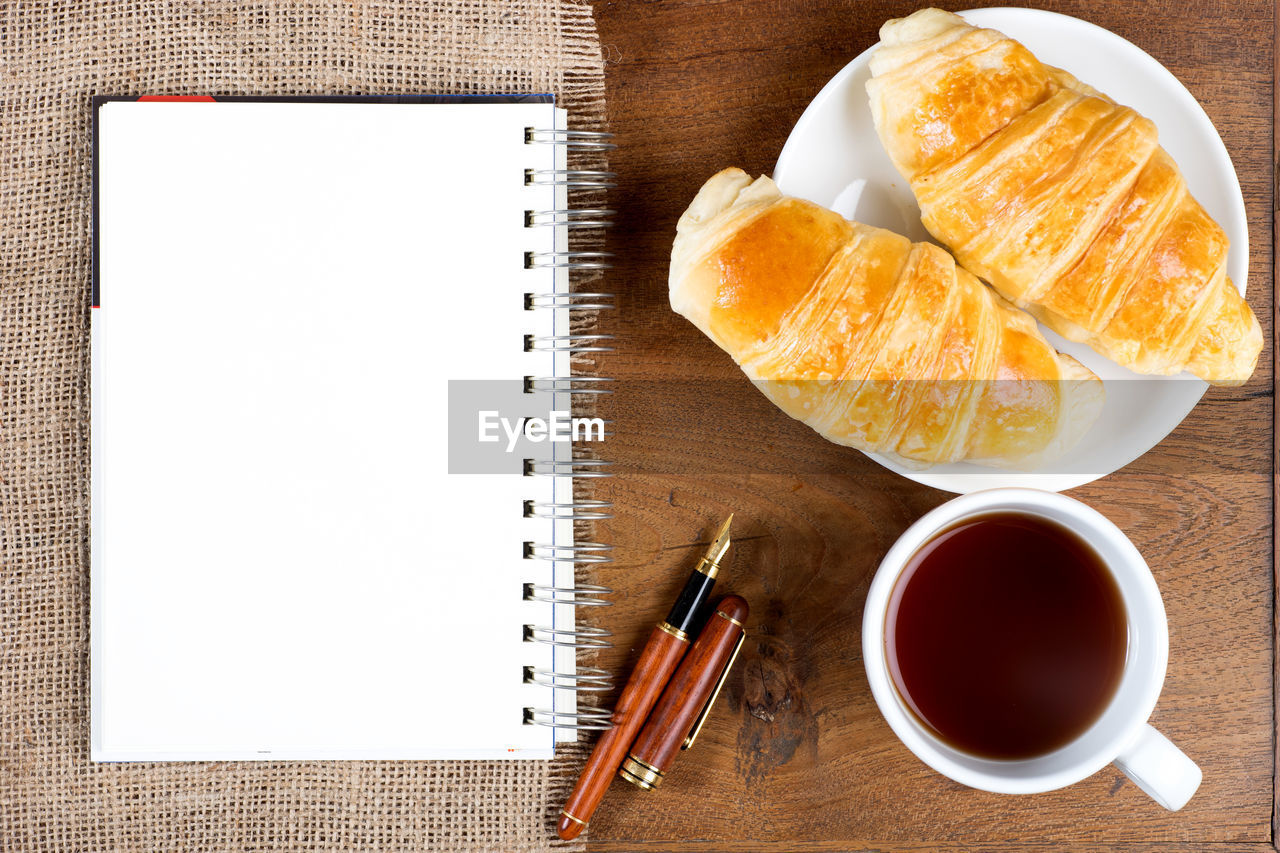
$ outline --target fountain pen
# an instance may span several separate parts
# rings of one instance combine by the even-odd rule
[[[577,837],[590,820],[641,727],[686,651],[704,605],[708,599],[719,569],[719,562],[730,545],[731,514],[718,531],[711,545],[694,569],[666,619],[654,628],[636,666],[622,692],[612,716],[612,727],[604,732],[591,754],[561,813],[556,832],[563,840],[571,840]]]

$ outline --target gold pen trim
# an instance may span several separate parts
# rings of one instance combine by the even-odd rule
[[[740,628],[745,628],[744,624],[740,621],[724,613],[723,611],[717,610],[715,614],[723,618],[727,621]]]
[[[588,825],[587,822],[582,820],[571,814],[562,808],[561,815],[568,818],[572,821],[585,827]]]
[[[711,560],[703,556],[695,567],[695,571],[711,577],[716,577],[720,568],[719,562]]]
[[[619,775],[627,781],[647,791],[653,790],[659,786],[664,776],[663,772],[632,755],[628,756],[619,771]]]
[[[720,676],[714,689],[695,722],[691,731],[682,744],[681,749],[686,751],[693,745],[701,730],[709,713],[724,685],[743,644],[746,636],[744,631],[739,637],[734,649]],[[729,619],[739,625],[735,620]]]
[[[689,642],[689,635],[681,629],[675,627],[664,621],[658,625],[659,629],[682,641]]]

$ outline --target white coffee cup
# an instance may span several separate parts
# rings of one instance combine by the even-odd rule
[[[1021,488],[1005,488],[966,494],[936,508],[910,527],[884,557],[868,592],[863,619],[863,656],[870,687],[880,709],[893,731],[914,754],[939,773],[970,787],[993,792],[1023,794],[1048,791],[1079,782],[1113,761],[1136,785],[1167,809],[1179,810],[1198,788],[1202,775],[1198,766],[1147,722],[1163,687],[1168,655],[1168,634],[1166,616],[1160,593],[1145,560],[1130,541],[1113,523],[1085,504],[1057,493]],[[953,748],[934,735],[908,710],[889,675],[886,653],[886,617],[893,588],[911,557],[938,533],[964,518],[998,512],[1011,512],[1041,516],[1070,529],[1091,546],[1108,567],[1120,591],[1127,615],[1128,645],[1125,667],[1113,698],[1092,726],[1070,743],[1045,755],[1020,760],[996,760],[978,757]]]

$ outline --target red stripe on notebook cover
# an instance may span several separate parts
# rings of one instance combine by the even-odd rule
[[[216,99],[212,96],[205,95],[183,96],[146,95],[148,96],[138,96],[137,101],[165,102],[186,101],[193,101],[214,102]]]

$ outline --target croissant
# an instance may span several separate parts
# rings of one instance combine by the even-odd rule
[[[1041,64],[1024,46],[994,30],[973,28],[957,15],[931,8],[885,23],[867,87],[876,128],[896,168],[910,181],[928,230],[954,253],[956,260],[1065,338],[1083,343],[1128,369],[1147,374],[1172,374],[1186,370],[1214,384],[1240,384],[1252,374],[1263,342],[1259,323],[1225,272],[1229,240],[1190,193],[1175,163],[1158,144],[1155,124],[1058,69]]]
[[[1078,361],[1056,352],[1042,336],[1032,318],[1011,306],[961,267],[941,248],[851,221],[807,201],[784,196],[767,176],[753,180],[739,169],[726,169],[708,180],[678,222],[670,269],[669,293],[672,306],[727,352],[774,404],[834,442],[882,454],[913,467],[964,460],[1001,467],[1033,469],[1061,455],[1079,440],[1097,418],[1103,403],[1102,383]]]

